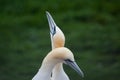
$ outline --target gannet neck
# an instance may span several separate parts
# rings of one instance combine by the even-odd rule
[[[52,72],[53,73],[52,78],[52,80],[69,80],[69,78],[65,72],[64,71],[63,67],[63,63],[58,63],[60,64],[57,64],[54,68]]]
[[[43,61],[41,66],[39,70],[35,76],[34,76],[32,80],[50,80],[51,74],[52,71],[54,67],[57,63],[53,60],[50,59],[52,58],[46,57]]]

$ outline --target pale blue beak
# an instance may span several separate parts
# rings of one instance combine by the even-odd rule
[[[67,60],[65,60],[65,63],[71,67],[73,69],[82,77],[84,77],[84,74],[75,61]]]
[[[56,26],[57,26],[49,12],[46,11],[46,14],[48,21],[50,29],[50,34],[51,32],[52,36],[54,36],[56,32]]]

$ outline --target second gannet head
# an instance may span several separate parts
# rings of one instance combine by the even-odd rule
[[[62,31],[56,24],[49,12],[46,11],[46,14],[48,21],[50,29],[50,32],[52,44],[52,48],[54,48],[63,47],[65,43],[65,37],[63,32]]]

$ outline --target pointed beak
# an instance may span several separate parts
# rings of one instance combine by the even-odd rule
[[[84,77],[84,74],[75,61],[64,60],[66,61],[64,62],[68,65],[73,69],[82,77]]]
[[[53,37],[56,32],[56,24],[53,19],[49,12],[46,11],[46,14],[48,21],[50,29],[50,33],[51,33]]]

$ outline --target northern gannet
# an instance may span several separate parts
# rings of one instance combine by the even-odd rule
[[[65,47],[59,47],[61,48],[56,48],[49,52],[46,57],[45,57],[39,70],[35,76],[34,76],[32,80],[50,80],[52,71],[53,71],[53,67],[54,68],[56,64],[60,63],[64,63],[68,65],[72,68],[79,74],[82,76],[83,76],[83,72],[82,72],[77,64],[76,64],[73,53],[67,48]]]

